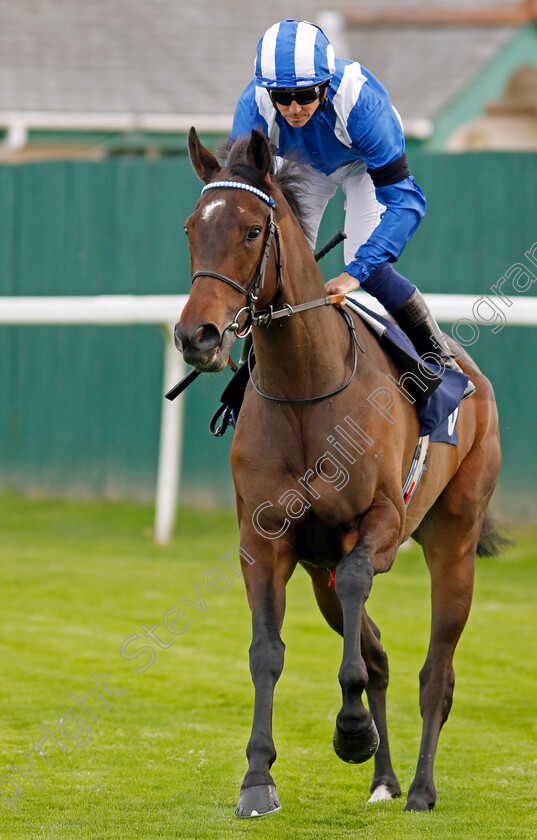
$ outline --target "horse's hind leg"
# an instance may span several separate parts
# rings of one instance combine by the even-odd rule
[[[420,674],[420,709],[423,720],[422,737],[416,773],[409,790],[405,811],[425,811],[433,808],[436,801],[436,790],[433,778],[434,760],[441,728],[447,719],[451,708],[455,680],[452,662],[455,649],[468,617],[472,598],[476,547],[482,518],[473,521],[473,527],[465,527],[464,518],[452,517],[433,509],[419,528],[419,538],[424,550],[431,577],[431,600],[432,606],[430,643],[426,659]]]
[[[380,641],[380,631],[364,610],[362,621],[362,634],[361,643],[362,655],[366,664],[368,675],[368,682],[366,689],[369,707],[379,734],[380,742],[375,757],[374,777],[370,789],[371,795],[370,802],[385,800],[398,797],[401,793],[401,788],[392,766],[388,736],[386,709],[386,694],[389,676],[387,653]]]

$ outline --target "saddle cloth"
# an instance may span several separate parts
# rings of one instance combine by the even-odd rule
[[[420,426],[420,436],[429,435],[430,442],[444,442],[456,445],[458,441],[456,425],[460,403],[469,377],[461,372],[446,368],[442,373],[440,367],[422,360],[410,340],[400,327],[348,296],[346,305],[362,319],[373,331],[387,352],[396,362],[403,374],[411,373],[420,380],[427,389],[422,391],[418,386],[414,386],[410,378],[402,381],[403,387],[415,398]],[[431,381],[423,375],[424,367],[438,378]],[[390,380],[385,383],[390,387]]]

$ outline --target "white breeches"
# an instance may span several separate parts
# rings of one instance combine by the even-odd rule
[[[319,226],[328,202],[335,194],[340,186],[345,196],[345,232],[347,237],[344,244],[344,256],[345,264],[350,263],[359,247],[365,243],[379,223],[381,215],[385,208],[376,198],[373,183],[367,172],[365,163],[361,160],[340,168],[328,176],[318,171],[308,164],[296,164],[296,168],[300,175],[298,190],[299,199],[304,211],[304,219],[307,229],[306,236],[311,248],[315,249]],[[281,158],[275,158],[276,170],[281,162]]]

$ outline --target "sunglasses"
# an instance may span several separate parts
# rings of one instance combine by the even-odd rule
[[[321,95],[321,86],[316,86],[304,89],[274,89],[269,91],[273,103],[288,107],[293,100],[301,106],[313,103]]]

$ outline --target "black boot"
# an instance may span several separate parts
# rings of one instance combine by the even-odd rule
[[[452,352],[448,346],[445,337],[435,320],[419,290],[415,289],[410,298],[401,306],[391,313],[397,323],[403,330],[412,342],[419,355],[435,354],[444,367],[462,372]],[[474,385],[469,379],[462,398],[463,400],[472,395],[476,390]]]

